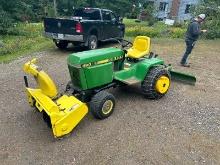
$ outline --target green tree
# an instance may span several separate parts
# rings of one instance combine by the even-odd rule
[[[201,4],[195,7],[196,8],[192,10],[193,15],[195,15],[195,16],[202,13],[206,14],[206,18],[205,22],[203,26],[208,30],[208,33],[206,35],[207,38],[212,39],[216,38],[220,38],[220,1],[218,0],[203,0]]]
[[[137,0],[130,1],[128,0],[110,0],[112,1],[106,0],[68,0],[58,0],[57,2],[57,6],[59,15],[64,15],[68,16],[72,15],[73,11],[73,5],[75,8],[84,7],[96,7],[109,9],[117,13],[122,16],[123,16],[127,13],[129,13],[133,10],[132,9],[133,4],[139,5],[139,1]]]

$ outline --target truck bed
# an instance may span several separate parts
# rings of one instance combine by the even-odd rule
[[[68,34],[76,34],[75,27],[75,26],[78,21],[76,20],[71,19],[55,18],[45,18],[44,20],[44,24],[45,32],[55,33]]]

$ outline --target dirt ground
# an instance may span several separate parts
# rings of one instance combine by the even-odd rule
[[[197,78],[196,86],[191,86],[173,82],[170,90],[166,96],[157,101],[147,100],[141,95],[139,85],[126,87],[126,90],[116,89],[109,90],[117,98],[117,104],[114,112],[111,117],[105,120],[96,120],[89,114],[68,137],[66,137],[61,140],[54,139],[51,131],[44,122],[41,115],[28,105],[24,89],[22,66],[26,61],[36,56],[39,60],[39,64],[55,81],[60,91],[64,90],[66,83],[70,80],[66,63],[66,58],[74,49],[62,52],[55,48],[47,51],[35,53],[29,56],[14,61],[8,64],[0,64],[0,106],[0,134],[0,164],[9,165],[19,164],[26,165],[51,164],[55,165],[72,164],[82,165],[103,164],[123,165],[170,164],[220,164],[220,70],[219,66],[220,62],[220,41],[199,41],[190,58],[192,64],[190,68],[182,68],[178,64],[185,47],[183,40],[168,40],[164,39],[152,41],[152,50],[155,52],[168,63],[172,63],[175,69],[194,74]]]

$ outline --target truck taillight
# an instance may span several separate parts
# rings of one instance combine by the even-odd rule
[[[82,26],[80,22],[79,21],[76,25],[76,32],[78,33],[82,33],[83,31],[83,30]]]

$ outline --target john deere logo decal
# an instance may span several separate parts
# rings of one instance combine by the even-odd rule
[[[58,22],[57,26],[60,28],[61,26],[61,22]]]

